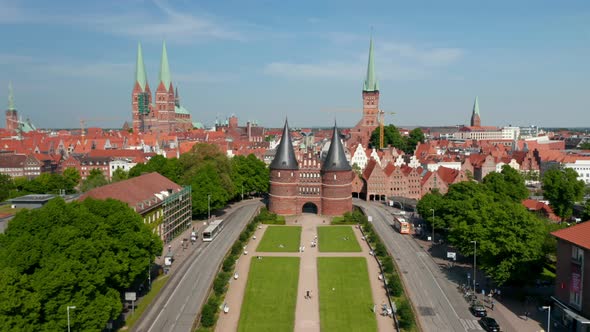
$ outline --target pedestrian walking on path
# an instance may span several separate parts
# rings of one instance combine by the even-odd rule
[[[491,309],[493,312],[494,308],[494,302],[495,301],[491,300]]]

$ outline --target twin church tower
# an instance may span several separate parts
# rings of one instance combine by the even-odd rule
[[[319,214],[331,216],[340,215],[352,211],[352,183],[354,174],[345,154],[343,145],[336,125],[334,126],[329,149],[324,161],[320,160],[318,156],[313,156],[309,153],[300,154],[301,166],[296,156],[290,135],[287,121],[286,120],[280,144],[277,148],[275,157],[270,166],[270,180],[269,211],[281,215],[296,215],[305,212],[314,212]],[[371,38],[369,49],[367,72],[362,91],[363,105],[362,119],[351,129],[349,143],[368,146],[371,134],[378,126],[379,108],[379,86],[375,74],[373,48],[373,42]]]

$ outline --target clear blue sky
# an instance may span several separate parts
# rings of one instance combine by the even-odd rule
[[[205,1],[173,0],[38,1],[0,0],[0,66],[1,108],[5,109],[8,80],[13,81],[17,110],[40,127],[77,127],[82,117],[95,126],[118,126],[130,117],[130,95],[134,80],[134,65],[138,40],[142,43],[149,84],[156,91],[162,40],[166,39],[173,82],[178,85],[182,103],[192,114],[194,120],[209,124],[235,113],[242,122],[255,120],[267,127],[280,126],[286,115],[293,126],[327,126],[336,117],[340,126],[353,126],[360,118],[362,83],[365,75],[370,31],[374,28],[376,70],[380,84],[382,110],[398,113],[386,120],[401,125],[451,125],[468,123],[474,98],[479,96],[482,125],[590,126],[590,1],[521,1],[331,1],[209,0]]]

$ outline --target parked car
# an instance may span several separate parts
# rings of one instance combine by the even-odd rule
[[[484,317],[479,320],[481,326],[483,327],[485,331],[494,332],[500,332],[500,327],[494,318],[488,317]]]
[[[479,317],[485,317],[487,316],[487,312],[484,305],[479,301],[473,301],[470,307],[470,310],[474,316]]]

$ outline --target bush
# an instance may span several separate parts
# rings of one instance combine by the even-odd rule
[[[397,306],[397,314],[400,327],[404,329],[410,329],[415,325],[414,316],[412,310],[408,301],[404,297]]]
[[[387,274],[391,274],[395,271],[393,262],[391,259],[392,258],[387,257],[382,263],[382,267],[383,271]]]
[[[210,297],[210,301],[207,302],[203,308],[201,315],[201,324],[205,327],[210,327],[214,326],[216,320],[217,304],[213,303],[211,303],[211,299]]]
[[[390,260],[389,259],[386,247],[380,242],[377,242],[374,249],[375,254],[379,257],[382,257],[386,259],[386,260]]]
[[[213,282],[213,290],[217,296],[222,296],[225,291],[225,289],[227,286],[228,281],[230,277],[230,274],[226,272],[222,272],[217,275],[217,277]]]
[[[222,266],[222,270],[225,272],[230,272],[234,269],[236,258],[234,255],[229,255],[224,261]]]
[[[243,246],[241,243],[237,242],[235,242],[231,249],[231,255],[233,256],[241,254]]]
[[[402,295],[403,293],[403,287],[400,279],[398,275],[396,274],[390,274],[387,280],[389,293],[393,296],[398,297]]]

